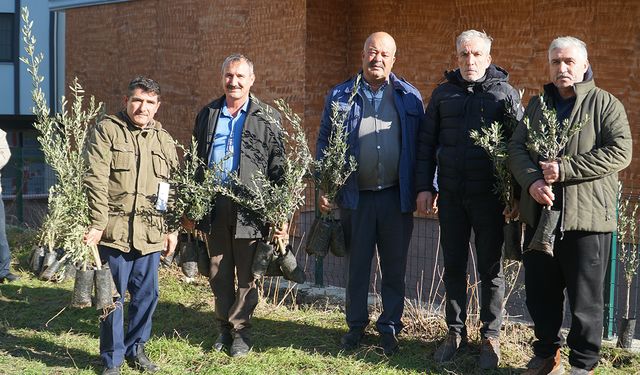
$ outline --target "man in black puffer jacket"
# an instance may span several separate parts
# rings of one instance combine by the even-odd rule
[[[520,120],[523,113],[518,93],[508,82],[508,73],[491,63],[490,48],[492,39],[483,32],[469,30],[460,34],[456,40],[459,69],[445,73],[445,81],[433,91],[419,134],[416,174],[418,212],[424,213],[439,212],[444,264],[444,280],[446,291],[446,319],[449,330],[449,335],[433,355],[437,362],[451,361],[457,350],[467,344],[466,319],[468,245],[472,228],[475,236],[477,267],[481,283],[481,305],[480,318],[483,323],[481,330],[482,339],[480,368],[496,368],[500,358],[499,336],[504,292],[504,282],[501,261],[501,248],[503,240],[504,207],[492,189],[495,182],[493,165],[486,152],[470,139],[469,131],[488,126],[495,121],[502,122],[507,112],[507,102],[512,104],[511,112]]]

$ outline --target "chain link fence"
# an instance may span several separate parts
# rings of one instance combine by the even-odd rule
[[[445,292],[444,285],[442,280],[443,268],[441,249],[439,245],[439,223],[436,217],[424,217],[414,216],[414,227],[409,249],[406,276],[406,297],[432,309],[441,310]],[[330,254],[323,258],[307,255],[304,251],[304,241],[316,215],[314,208],[309,206],[302,209],[296,217],[295,247],[298,251],[297,258],[300,263],[304,264],[308,282],[321,286],[346,287],[347,264],[346,258],[340,258]],[[506,293],[508,299],[505,305],[505,315],[511,319],[531,322],[525,303],[524,276],[524,267],[518,267],[518,262],[505,263]],[[618,320],[624,312],[624,300],[626,296],[626,285],[622,274],[619,270],[612,282],[607,275],[603,289],[605,296],[605,338],[615,334],[618,326]],[[469,246],[470,250],[468,270],[469,300],[469,308],[473,309],[477,301],[473,300],[477,295],[471,292],[480,280],[475,270],[475,253],[472,236]],[[373,258],[370,282],[370,292],[375,293],[380,290],[380,272],[376,257]],[[639,279],[636,274],[631,290],[630,306],[631,316],[635,316],[640,295],[638,284]],[[571,318],[569,313],[568,302],[565,302],[565,317],[564,326],[569,327]],[[308,187],[307,197],[314,197],[313,186]],[[613,306],[608,305],[610,292],[613,296]],[[635,337],[640,338],[640,329],[636,329]],[[620,270],[621,263],[616,260],[616,269]],[[311,199],[306,202],[315,201]]]

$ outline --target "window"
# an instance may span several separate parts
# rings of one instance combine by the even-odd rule
[[[13,62],[14,58],[14,21],[15,13],[0,13],[0,62]]]

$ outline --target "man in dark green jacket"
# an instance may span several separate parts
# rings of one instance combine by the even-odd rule
[[[536,341],[533,345],[535,357],[529,362],[526,374],[563,373],[559,349],[562,342],[560,331],[563,318],[564,292],[566,288],[572,319],[567,343],[570,348],[569,362],[572,366],[570,374],[590,374],[598,363],[603,325],[603,282],[609,256],[611,233],[616,227],[616,200],[618,173],[631,162],[632,144],[629,126],[624,107],[613,95],[595,86],[587,57],[586,44],[572,36],[554,39],[549,48],[549,68],[551,83],[544,86],[544,99],[548,108],[555,109],[560,123],[566,119],[571,123],[588,119],[579,132],[571,137],[565,147],[562,156],[555,160],[542,161],[539,155],[527,148],[528,132],[524,121],[519,124],[509,145],[509,167],[523,190],[520,203],[521,219],[526,223],[525,246],[530,242],[544,205],[552,205],[562,211],[556,231],[553,257],[541,251],[527,251],[523,256],[527,306],[535,325]],[[540,97],[533,97],[525,112],[533,128],[539,127],[543,114]]]
[[[252,62],[246,56],[235,54],[226,58],[222,65],[222,88],[225,94],[207,105],[197,115],[193,134],[198,142],[198,156],[209,163],[221,165],[225,173],[237,173],[241,183],[249,184],[254,174],[261,173],[274,181],[280,181],[284,161],[284,149],[280,127],[266,120],[263,111],[272,113],[279,120],[279,113],[256,98],[250,91],[255,79]],[[245,356],[250,350],[250,319],[258,302],[258,293],[251,269],[257,239],[267,236],[268,228],[264,223],[259,223],[228,197],[217,197],[212,216],[199,223],[199,229],[209,233],[208,249],[211,262],[209,283],[215,296],[215,312],[219,333],[214,345],[215,350],[229,349],[229,354],[233,357]],[[277,237],[288,237],[287,228],[275,232]]]
[[[158,367],[149,360],[144,351],[144,343],[150,338],[153,313],[158,301],[158,268],[161,250],[168,254],[174,251],[177,241],[177,233],[167,234],[162,214],[167,199],[159,199],[161,186],[168,186],[169,170],[177,165],[177,156],[173,139],[154,117],[160,105],[160,86],[154,81],[144,77],[138,77],[130,82],[125,100],[126,109],[101,121],[89,136],[85,156],[88,166],[84,179],[89,207],[90,225],[84,240],[89,245],[98,245],[102,263],[108,263],[116,288],[120,295],[119,306],[100,323],[100,354],[105,366],[104,374],[117,374],[125,357],[130,366],[150,372],[158,371]],[[127,290],[130,295],[127,331],[125,335],[123,304]]]

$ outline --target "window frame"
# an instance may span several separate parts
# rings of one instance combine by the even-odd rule
[[[16,59],[16,52],[17,48],[16,43],[16,32],[15,17],[15,13],[0,12],[0,22],[2,21],[2,17],[8,19],[10,23],[10,34],[9,53],[8,57],[4,57],[0,53],[0,63],[14,63]]]

